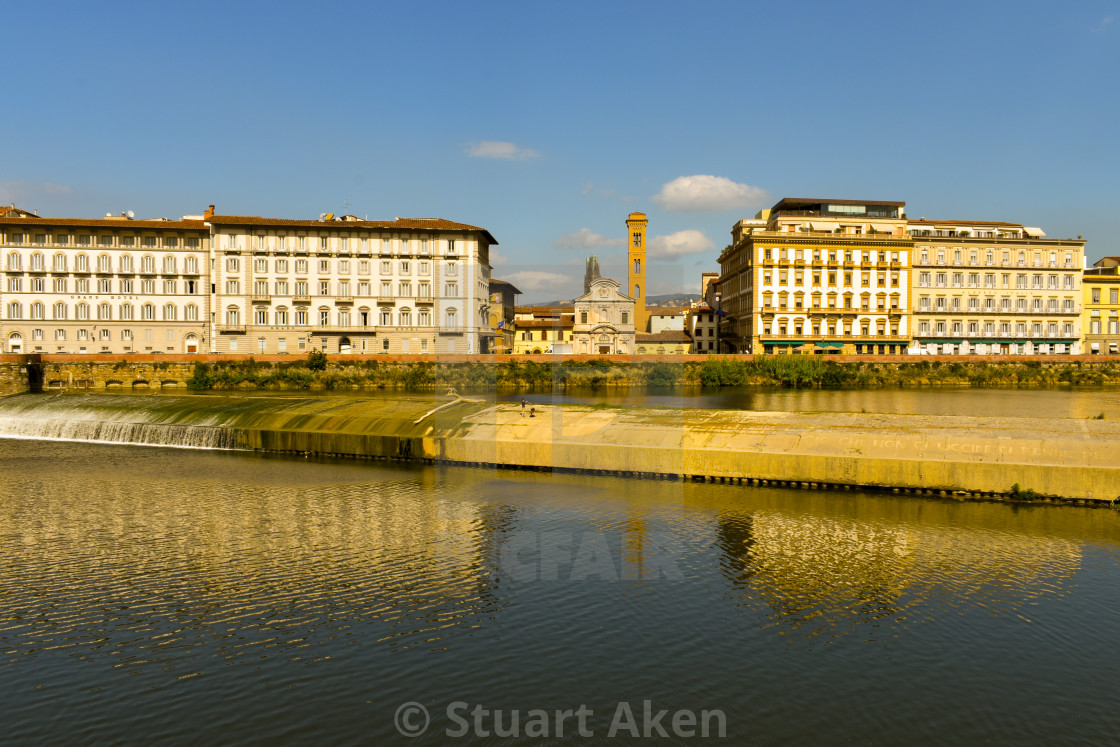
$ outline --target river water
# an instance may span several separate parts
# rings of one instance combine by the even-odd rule
[[[273,457],[228,451],[0,439],[0,705],[4,740],[14,743],[329,744],[538,744],[541,727],[555,737],[558,711],[584,709],[585,738],[578,736],[576,716],[563,718],[564,741],[596,743],[645,730],[644,702],[674,743],[690,731],[689,712],[734,744],[873,743],[1106,744],[1120,738],[1120,511],[1088,508],[974,503],[883,495]],[[405,702],[426,707],[429,727],[421,738],[405,739],[399,731],[425,723]],[[495,737],[495,726],[509,732],[518,711],[517,737]]]

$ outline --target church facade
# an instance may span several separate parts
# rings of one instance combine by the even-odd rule
[[[635,300],[621,291],[619,283],[609,278],[589,277],[585,293],[574,300],[574,321],[572,333],[573,352],[577,354],[635,354]]]

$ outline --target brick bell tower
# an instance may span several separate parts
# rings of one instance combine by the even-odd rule
[[[644,213],[634,212],[629,215],[626,221],[628,253],[626,294],[635,299],[634,317],[635,329],[638,332],[646,332],[648,325],[648,314],[646,308],[646,271],[647,229],[648,221]]]

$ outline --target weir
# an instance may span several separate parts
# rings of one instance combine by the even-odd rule
[[[0,399],[0,437],[49,439],[294,453],[611,474],[639,477],[815,487],[855,487],[972,497],[1006,497],[1017,484],[1022,495],[1113,504],[1120,496],[1120,467],[1112,457],[1120,443],[1120,423],[1096,420],[681,409],[585,406],[541,407],[532,418],[519,406],[436,396],[320,397],[301,395],[188,394],[128,395],[94,394],[25,395]]]

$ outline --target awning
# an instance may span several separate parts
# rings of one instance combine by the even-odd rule
[[[839,222],[823,221],[813,221],[811,224],[812,229],[818,231],[834,231],[840,227]]]
[[[1100,349],[1100,344],[1096,342],[1094,342],[1090,344],[1091,349],[1095,351]]]
[[[1029,237],[1034,238],[1041,238],[1047,235],[1038,227],[1030,227],[1024,226],[1023,229],[1024,233]]]
[[[818,347],[823,348],[843,348],[844,344],[843,342],[818,341],[814,344]]]
[[[763,346],[764,345],[791,346],[800,346],[808,343],[803,342],[794,341],[762,341]]]
[[[892,233],[896,230],[896,226],[887,224],[871,224],[871,228],[877,231],[882,232]]]

